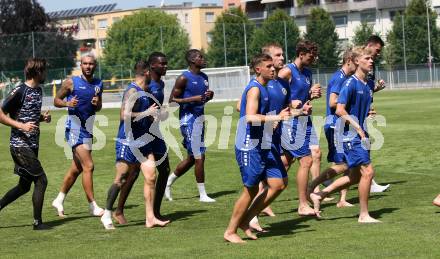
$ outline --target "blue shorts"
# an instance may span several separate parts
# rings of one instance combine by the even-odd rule
[[[235,150],[236,160],[239,166],[243,184],[247,187],[251,187],[258,186],[259,183],[266,178],[266,174],[265,170],[266,166],[266,162],[268,157],[269,150],[255,150],[255,149],[247,151],[243,151],[236,148]]]
[[[268,154],[267,160],[266,163],[266,178],[285,178],[287,177],[287,173],[280,157],[280,152],[277,148],[273,147],[272,147]]]
[[[347,162],[349,168],[353,168],[362,165],[367,165],[371,163],[369,149],[368,151],[358,138],[343,143],[345,158]]]
[[[343,151],[344,150],[340,150],[343,152],[337,152],[338,150],[337,146],[339,142],[338,142],[336,137],[334,133],[335,132],[333,127],[331,126],[326,126],[325,125],[324,130],[328,145],[328,153],[327,158],[328,162],[332,162],[337,164],[346,163],[345,157]],[[342,149],[342,144],[340,148]]]
[[[89,145],[91,147],[93,143],[93,135],[84,128],[76,129],[70,129],[66,128],[65,133],[65,138],[69,146],[73,149],[80,145],[85,144]]]
[[[116,154],[116,162],[120,161],[124,161],[131,164],[143,162],[148,155],[152,153],[152,150],[150,145],[148,144],[140,148],[132,147],[128,145],[123,144],[118,141],[117,141],[115,146]],[[139,151],[136,150],[138,149]]]
[[[281,136],[283,151],[291,155],[290,156],[295,158],[299,158],[311,155],[311,151],[310,146],[319,145],[316,133],[311,123],[299,123],[297,119],[292,121],[288,121],[283,124],[282,137]]]
[[[206,148],[204,145],[204,123],[198,123],[194,121],[196,120],[192,120],[180,126],[180,130],[183,137],[182,145],[187,151],[189,155],[194,156],[199,156],[206,153]]]

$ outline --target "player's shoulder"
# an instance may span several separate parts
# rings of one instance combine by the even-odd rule
[[[311,76],[312,74],[312,73],[311,69],[310,69],[306,67],[303,69],[303,74],[305,74],[307,76]]]
[[[199,75],[206,79],[208,79],[208,75],[205,73],[201,71],[200,71]]]

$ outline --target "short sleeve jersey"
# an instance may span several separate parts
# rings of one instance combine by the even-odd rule
[[[181,98],[189,98],[195,96],[204,95],[209,88],[208,76],[205,73],[201,72],[199,74],[195,74],[190,71],[186,71],[182,74],[187,80],[184,92],[182,94]],[[204,114],[204,110],[205,102],[191,102],[189,103],[184,103],[180,104],[179,118],[182,120],[185,116],[190,115],[187,117],[198,117]]]
[[[39,119],[40,121],[42,102],[42,91],[41,87],[30,87],[23,83],[13,89],[3,102],[1,109],[13,119],[23,123],[32,122],[39,126]],[[39,127],[35,130],[28,133],[16,128],[11,128],[10,146],[15,147],[39,148],[39,137],[40,133]]]
[[[156,102],[159,102],[156,104],[160,105],[158,104],[162,105],[164,101],[164,82],[161,80],[157,81],[153,80],[152,79],[149,85],[149,90],[147,91],[153,95],[156,100],[151,100],[151,97],[150,100],[150,105],[151,105]]]

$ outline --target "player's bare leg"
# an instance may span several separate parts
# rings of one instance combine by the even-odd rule
[[[253,187],[244,187],[242,192],[240,196],[236,202],[234,206],[229,224],[224,234],[224,239],[229,242],[234,243],[245,243],[237,233],[238,228],[244,217],[252,201],[258,193],[258,185]]]
[[[271,217],[275,217],[276,216],[270,206],[268,206],[262,210],[261,213]],[[259,183],[259,194],[266,190],[267,190],[268,186],[266,185],[268,184],[263,181]],[[255,224],[254,224],[255,226],[257,225]]]
[[[124,225],[122,224],[127,224],[127,221],[124,214],[124,207],[129,194],[133,186],[139,175],[139,166],[135,165],[133,165],[133,168],[128,175],[125,183],[121,188],[118,201],[118,205],[116,209],[113,213],[113,217],[118,223],[119,224]]]
[[[317,178],[320,174],[320,167],[322,154],[320,149],[319,146],[318,146],[311,147],[312,164],[310,168],[310,172],[312,179],[312,181]],[[314,189],[313,191],[315,192],[319,192],[319,185],[317,185]]]
[[[153,154],[149,154],[147,160],[141,163],[141,170],[144,176],[144,195],[146,210],[146,222],[145,226],[148,228],[159,227],[163,227],[167,225],[170,221],[162,221],[156,218],[154,214],[154,199],[155,193],[156,173],[155,162]]]
[[[349,207],[353,207],[354,205],[348,202],[346,199],[348,191],[348,189],[342,189],[340,192],[340,199],[336,205],[339,208]]]
[[[63,218],[65,217],[63,203],[66,196],[75,182],[79,175],[81,174],[82,170],[81,164],[79,158],[73,152],[73,157],[71,165],[66,174],[64,177],[63,182],[60,188],[60,191],[57,197],[53,200],[52,205],[57,211],[58,216]]]
[[[94,198],[93,183],[93,178],[94,164],[92,159],[90,147],[86,143],[81,145],[77,146],[74,150],[81,164],[82,170],[83,168],[82,175],[82,183],[89,205],[90,214],[94,216],[102,216],[104,210],[97,205]]]
[[[249,226],[250,221],[257,215],[261,212],[261,210],[270,205],[279,195],[287,186],[288,180],[287,178],[268,178],[267,181],[268,187],[267,191],[261,193],[257,196],[245,215],[240,225],[244,227]]]
[[[154,203],[154,213],[156,217],[157,218],[161,220],[166,220],[161,214],[160,210],[161,208],[162,200],[165,192],[168,176],[169,178],[170,169],[168,156],[166,154],[166,158],[162,161],[162,163],[157,165],[157,169],[158,173],[156,184],[156,191]],[[162,157],[159,155],[155,155],[155,159],[156,161],[160,159]]]
[[[299,165],[296,179],[298,192],[299,201],[298,210],[298,214],[301,216],[306,216],[315,215],[315,213],[314,209],[309,206],[308,201],[307,195],[308,177],[309,171],[312,164],[312,157],[310,156],[304,156],[306,157],[301,157],[299,160]]]
[[[370,216],[368,210],[368,201],[370,190],[372,180],[374,176],[374,170],[371,164],[366,165],[361,165],[360,168],[355,168],[361,175],[358,188],[359,192],[360,214],[358,220],[359,223],[380,223],[381,221],[375,219]]]

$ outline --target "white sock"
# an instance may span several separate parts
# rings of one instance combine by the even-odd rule
[[[110,210],[105,209],[104,212],[103,217],[110,218],[111,218],[111,215],[112,211]]]
[[[179,177],[175,175],[175,173],[173,173],[168,177],[167,186],[171,186],[177,179]]]
[[[200,197],[207,197],[207,194],[205,188],[205,184],[203,183],[197,183],[198,188]]]
[[[59,193],[56,198],[55,200],[59,201],[59,202],[63,203],[64,200],[66,196],[66,194],[62,192],[59,192]]]
[[[97,203],[94,201],[93,201],[89,203],[89,207],[91,208],[95,208],[98,207]]]
[[[377,185],[379,185],[374,181],[376,180],[372,179],[372,183],[371,184],[372,186]]]

